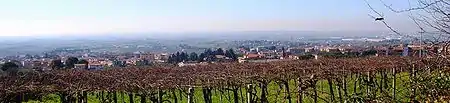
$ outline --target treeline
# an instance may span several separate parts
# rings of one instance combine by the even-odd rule
[[[318,55],[328,58],[350,58],[361,57],[372,56],[377,54],[377,51],[372,49],[370,50],[368,50],[360,52],[344,52],[346,53],[338,52],[322,52],[318,53]]]
[[[50,62],[50,67],[53,69],[71,69],[75,67],[75,64],[85,64],[85,65],[84,69],[88,69],[88,65],[89,63],[88,61],[83,59],[79,59],[75,57],[69,57],[63,64],[62,60],[58,59],[52,60],[51,64]]]
[[[373,50],[368,50],[361,52],[330,52],[320,52],[315,55],[317,55],[321,57],[328,58],[353,58],[362,57],[373,56],[377,54],[378,53],[377,51],[372,49]],[[303,60],[313,59],[315,58],[314,54],[309,54],[309,53],[307,54],[297,55],[298,57],[298,59]]]
[[[221,48],[219,48],[215,50],[209,49],[207,49],[203,52],[199,54],[198,54],[195,52],[188,53],[184,52],[178,52],[170,55],[168,59],[168,62],[170,63],[189,62],[187,61],[196,62],[209,62],[221,60],[225,59],[226,60],[235,61],[239,58],[233,49],[224,50]],[[223,57],[225,58],[220,58]]]
[[[12,74],[16,74],[18,71],[20,66],[16,63],[14,62],[7,62],[5,63],[0,65],[0,69],[1,69],[0,71],[2,72],[1,75],[8,74],[8,75]]]
[[[56,59],[51,61],[50,66],[53,69],[71,69],[75,67],[75,64],[85,64],[85,65],[84,69],[88,69],[88,61],[83,59],[79,59],[75,57],[69,57],[68,59],[63,62],[62,61],[61,59]],[[24,68],[19,61],[10,61],[0,65],[0,68],[2,72],[6,72],[9,74],[14,74],[18,72],[20,70],[18,69]],[[42,68],[37,67],[32,67],[34,68],[29,68],[27,69],[42,70]]]

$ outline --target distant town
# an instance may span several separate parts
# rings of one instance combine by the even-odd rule
[[[15,64],[20,68],[38,71],[45,71],[57,69],[78,69],[95,70],[110,69],[119,67],[142,66],[170,65],[175,66],[186,66],[201,65],[211,63],[236,62],[242,63],[249,62],[266,62],[287,60],[330,58],[365,57],[366,56],[409,56],[424,57],[438,53],[443,50],[442,46],[436,45],[424,45],[417,41],[402,41],[400,37],[394,38],[386,36],[384,37],[371,38],[363,37],[356,38],[332,37],[323,39],[313,39],[297,38],[289,40],[231,40],[216,41],[210,44],[227,45],[209,48],[205,48],[195,47],[195,45],[181,44],[178,45],[178,50],[171,52],[163,52],[156,50],[151,50],[143,51],[137,50],[134,52],[124,52],[102,51],[88,49],[70,48],[58,49],[38,54],[26,54],[10,56],[6,56],[0,59],[0,64],[9,65]],[[124,48],[132,46],[137,47],[141,45],[116,45],[116,48]],[[6,72],[8,68],[1,68]]]

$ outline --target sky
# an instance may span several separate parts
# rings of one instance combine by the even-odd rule
[[[56,35],[87,35],[121,33],[140,33],[163,32],[217,32],[240,31],[383,31],[387,30],[382,24],[373,20],[368,14],[373,14],[364,1],[365,0],[0,0],[0,36],[33,36]],[[386,12],[387,21],[392,21],[392,25],[401,29],[409,30],[409,23],[403,15],[391,14],[376,0],[369,0],[369,3],[382,12]],[[386,0],[398,7],[405,7],[405,0]]]

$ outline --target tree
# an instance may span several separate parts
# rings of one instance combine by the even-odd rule
[[[267,48],[270,50],[276,50],[277,49],[276,46],[271,46]]]
[[[191,54],[190,52],[189,59],[191,61],[197,61],[198,59],[198,54],[194,52],[192,52]]]
[[[171,54],[168,59],[168,63],[175,63],[176,61],[176,55],[175,54]]]
[[[302,55],[298,56],[300,60],[305,60],[312,59],[316,56],[309,54],[305,55]]]
[[[407,39],[413,40],[412,42],[420,43],[419,57],[422,57],[422,48],[424,48],[422,45],[425,45],[425,48],[432,47],[442,48],[441,52],[428,52],[429,56],[434,56],[429,59],[435,59],[437,64],[446,64],[445,62],[449,60],[448,57],[449,53],[450,41],[449,35],[450,37],[450,4],[449,0],[411,0],[417,2],[406,1],[402,4],[407,4],[409,5],[405,8],[398,9],[395,5],[389,3],[384,0],[379,0],[379,3],[396,15],[394,16],[404,15],[408,15],[403,19],[409,19],[412,25],[416,26],[416,30],[411,32],[411,29],[406,32],[402,31],[396,27],[390,24],[389,22],[400,22],[398,21],[387,21],[392,19],[384,15],[385,13],[380,12],[371,6],[375,3],[370,3],[366,0],[367,5],[376,16],[370,15],[374,20],[381,23],[393,33]],[[411,101],[416,101],[415,98],[427,97],[428,100],[440,102],[441,96],[435,94],[441,94],[439,88],[442,88],[442,86],[433,86],[436,84],[428,83],[418,83],[411,79],[413,85],[414,84],[419,87],[412,90],[419,91],[419,94],[415,94],[411,95]],[[416,73],[410,72],[414,77],[412,78],[428,78],[434,76],[446,76],[442,78],[448,78],[447,74],[441,71],[447,71],[441,67],[432,67],[433,69],[429,68],[427,72],[420,73],[420,75],[416,75]],[[448,84],[445,82],[437,82],[428,79],[424,81],[431,81],[439,85]],[[432,93],[425,91],[429,91],[432,90]],[[386,52],[387,55],[391,52]],[[441,93],[446,95],[447,93]],[[426,88],[419,88],[424,87]]]
[[[7,62],[5,63],[1,66],[1,70],[3,71],[7,71],[15,69],[18,69],[19,67],[20,66],[15,63],[11,62]]]
[[[443,57],[450,54],[449,50],[447,50],[450,45],[450,39],[447,37],[450,36],[450,19],[449,21],[450,15],[450,4],[448,0],[413,0],[417,2],[405,1],[404,5],[408,3],[409,7],[400,9],[395,8],[395,5],[387,3],[383,0],[379,0],[379,2],[370,2],[367,0],[365,0],[368,7],[369,7],[373,14],[369,15],[376,21],[382,23],[386,27],[392,32],[397,35],[410,39],[417,41],[422,44],[423,43],[427,45],[435,46],[439,46],[444,49],[441,53],[436,53],[438,56]],[[404,15],[408,15],[404,19],[410,19],[412,25],[416,26],[416,31],[410,32],[411,30],[407,32],[402,31],[393,26],[388,23],[389,18],[383,14],[386,14],[377,10],[371,5],[375,4],[381,4],[392,13],[398,14],[394,16]],[[397,21],[389,21],[391,22],[395,22]],[[422,39],[426,36],[424,40]]]
[[[89,62],[87,60],[83,59],[82,59],[78,61],[78,64],[85,64],[85,68],[83,69],[88,69]]]
[[[204,53],[206,57],[207,55],[207,57],[213,55],[214,55],[213,51],[209,48],[207,49],[206,49]]]
[[[182,59],[180,55],[181,55],[180,52],[177,52],[175,56],[175,62],[177,63],[182,61]]]
[[[54,61],[53,59],[50,65],[51,68],[54,69],[61,69],[65,66],[64,65],[61,61],[60,59],[55,59]]]
[[[361,56],[365,56],[376,55],[377,51],[372,49],[371,50],[363,51],[361,55]]]
[[[180,57],[180,61],[178,62],[188,61],[188,57],[189,57],[187,53],[183,52],[181,52]]]
[[[1,70],[6,72],[7,73],[9,74],[7,75],[16,75],[18,73],[19,69],[19,65],[15,64],[17,63],[12,62],[8,62],[4,64],[3,64],[1,68]]]
[[[74,68],[74,64],[78,63],[79,62],[78,58],[74,57],[69,57],[65,62],[65,66],[68,68]]]
[[[233,49],[230,49],[226,51],[225,56],[234,60],[237,60],[238,57],[235,53]]]
[[[205,50],[204,55],[205,56],[204,59],[209,62],[214,61],[215,60],[215,56],[217,52],[218,51],[212,51],[210,48]],[[205,61],[203,59],[202,58],[201,62]]]
[[[198,58],[199,63],[200,62],[204,62],[204,59],[208,57],[207,56],[205,53],[201,53]]]
[[[141,60],[136,61],[135,65],[138,66],[144,66],[149,65],[149,61],[145,59]]]
[[[214,55],[224,55],[224,50],[222,48],[218,48],[215,52]]]
[[[233,56],[229,55],[231,54],[229,50],[226,50],[225,53],[225,57],[231,58]]]

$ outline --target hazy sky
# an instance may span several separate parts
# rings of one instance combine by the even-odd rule
[[[234,31],[382,31],[387,29],[368,16],[370,12],[363,0],[0,0],[0,36],[24,36],[47,35],[77,35],[119,33],[137,33],[160,32],[211,32]],[[400,15],[394,15],[386,13],[388,21],[396,21],[392,24],[401,28],[407,28],[408,26],[404,17]],[[405,0],[391,0],[391,3],[398,7],[405,7]],[[371,0],[375,8],[383,12],[388,12],[375,0]]]

